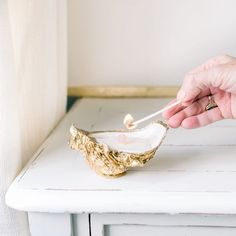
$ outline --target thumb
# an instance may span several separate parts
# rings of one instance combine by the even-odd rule
[[[183,83],[177,95],[177,99],[183,102],[187,102],[192,101],[198,97],[202,94],[207,95],[207,93],[210,94],[210,88],[215,87],[215,88],[226,89],[223,87],[228,87],[228,85],[227,81],[230,81],[228,72],[225,68],[221,66],[217,66],[217,67],[212,68],[205,71],[201,71],[197,73],[190,73],[185,76]]]

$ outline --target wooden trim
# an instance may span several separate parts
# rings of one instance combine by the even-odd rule
[[[175,97],[179,88],[180,87],[174,86],[79,86],[77,87],[69,87],[68,90],[68,95],[70,96],[91,97],[99,97],[108,98],[113,97],[117,98],[140,97]]]

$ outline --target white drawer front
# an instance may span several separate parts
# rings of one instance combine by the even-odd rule
[[[236,216],[232,215],[217,215],[195,214],[178,214],[174,215],[162,214],[91,214],[91,235],[94,236],[236,236]]]
[[[109,226],[104,226],[104,236],[159,236],[235,236],[236,234],[236,228],[226,227],[214,227],[198,226],[200,227],[192,226],[154,226],[134,225],[107,225]]]

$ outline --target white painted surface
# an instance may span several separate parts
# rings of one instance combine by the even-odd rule
[[[27,211],[60,212],[69,212],[73,213],[86,212],[119,212],[182,213],[214,213],[225,214],[236,213],[236,159],[236,122],[232,120],[220,122],[202,129],[188,130],[169,130],[165,141],[157,153],[157,157],[152,160],[143,168],[132,169],[126,176],[115,179],[108,179],[98,176],[90,169],[82,155],[78,152],[69,149],[67,142],[71,123],[75,123],[78,127],[91,130],[101,130],[121,128],[124,115],[128,112],[141,117],[152,110],[160,107],[168,101],[165,99],[84,99],[78,102],[42,146],[25,169],[13,183],[7,194],[7,204],[14,208]]]
[[[69,28],[69,64],[69,86],[88,85],[179,85],[185,73],[211,57],[226,53],[236,56],[236,16],[235,12],[236,6],[236,0],[180,0],[176,1],[170,0],[69,0],[68,4]]]
[[[91,236],[90,233],[89,218],[89,214],[85,214],[85,213],[83,214],[76,214],[78,215],[73,214],[72,217],[73,221],[72,226],[73,224],[73,235],[71,236]]]
[[[28,213],[29,224],[30,228],[30,235],[33,236],[72,236],[72,232],[71,217],[69,214],[59,214],[39,213]]]
[[[91,214],[91,232],[93,236],[123,236],[134,235],[141,236],[146,235],[150,236],[154,235],[173,236],[173,235],[180,236],[186,235],[191,236],[231,236],[235,235],[236,231],[236,217],[231,215],[204,215],[180,214],[176,215],[156,214]]]
[[[201,226],[153,226],[133,225],[113,225],[109,226],[105,226],[104,234],[94,234],[94,236],[131,236],[129,235],[142,236],[144,235],[153,236],[161,235],[166,236],[181,236],[185,235],[198,236],[235,236],[236,232],[236,228],[219,227],[217,226],[213,227]]]

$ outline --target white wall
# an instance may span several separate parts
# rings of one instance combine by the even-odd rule
[[[69,86],[89,85],[179,85],[185,72],[212,56],[226,53],[236,56],[236,0],[231,0],[69,0]]]

